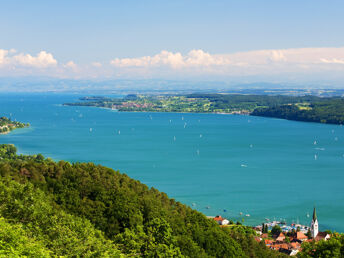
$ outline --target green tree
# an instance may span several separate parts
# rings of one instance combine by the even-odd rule
[[[282,231],[282,230],[279,225],[275,225],[271,230],[271,234],[275,236],[279,235]]]

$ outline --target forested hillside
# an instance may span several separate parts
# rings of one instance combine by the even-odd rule
[[[275,257],[283,255],[269,250],[261,243],[257,243],[253,238],[254,233],[250,228],[239,225],[228,228],[221,228],[213,221],[208,219],[202,214],[170,198],[164,194],[112,169],[90,163],[71,163],[63,161],[55,162],[40,155],[26,156],[16,154],[16,148],[12,145],[0,145],[0,256],[27,256],[38,257],[61,256],[113,257],[126,256],[161,257]]]
[[[332,99],[328,99],[321,102],[317,102],[311,103],[305,107],[293,104],[287,105],[274,106],[266,108],[257,108],[250,114],[256,116],[272,117],[281,118],[291,120],[310,122],[315,122],[335,124],[344,124],[344,99],[338,99],[334,98]]]

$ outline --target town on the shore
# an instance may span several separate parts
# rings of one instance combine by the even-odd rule
[[[282,221],[275,221],[263,223],[259,225],[252,227],[256,233],[255,240],[258,242],[263,242],[269,248],[291,256],[295,255],[302,250],[302,243],[307,242],[325,240],[325,241],[331,238],[331,234],[328,232],[319,232],[319,225],[316,212],[316,208],[314,208],[313,213],[312,220],[310,226],[308,226],[292,223],[294,224],[288,225]],[[231,227],[231,222],[227,219],[223,217],[219,215],[214,217],[209,215],[208,218],[212,219],[218,223],[222,227]]]

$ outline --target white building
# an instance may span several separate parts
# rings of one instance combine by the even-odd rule
[[[318,222],[316,214],[316,210],[314,206],[313,215],[313,216],[311,224],[311,235],[314,240],[317,236],[319,231],[318,230]]]

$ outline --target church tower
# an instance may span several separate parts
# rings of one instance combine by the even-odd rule
[[[311,226],[311,234],[312,238],[315,238],[318,234],[318,222],[316,214],[316,209],[314,206],[313,215]]]

